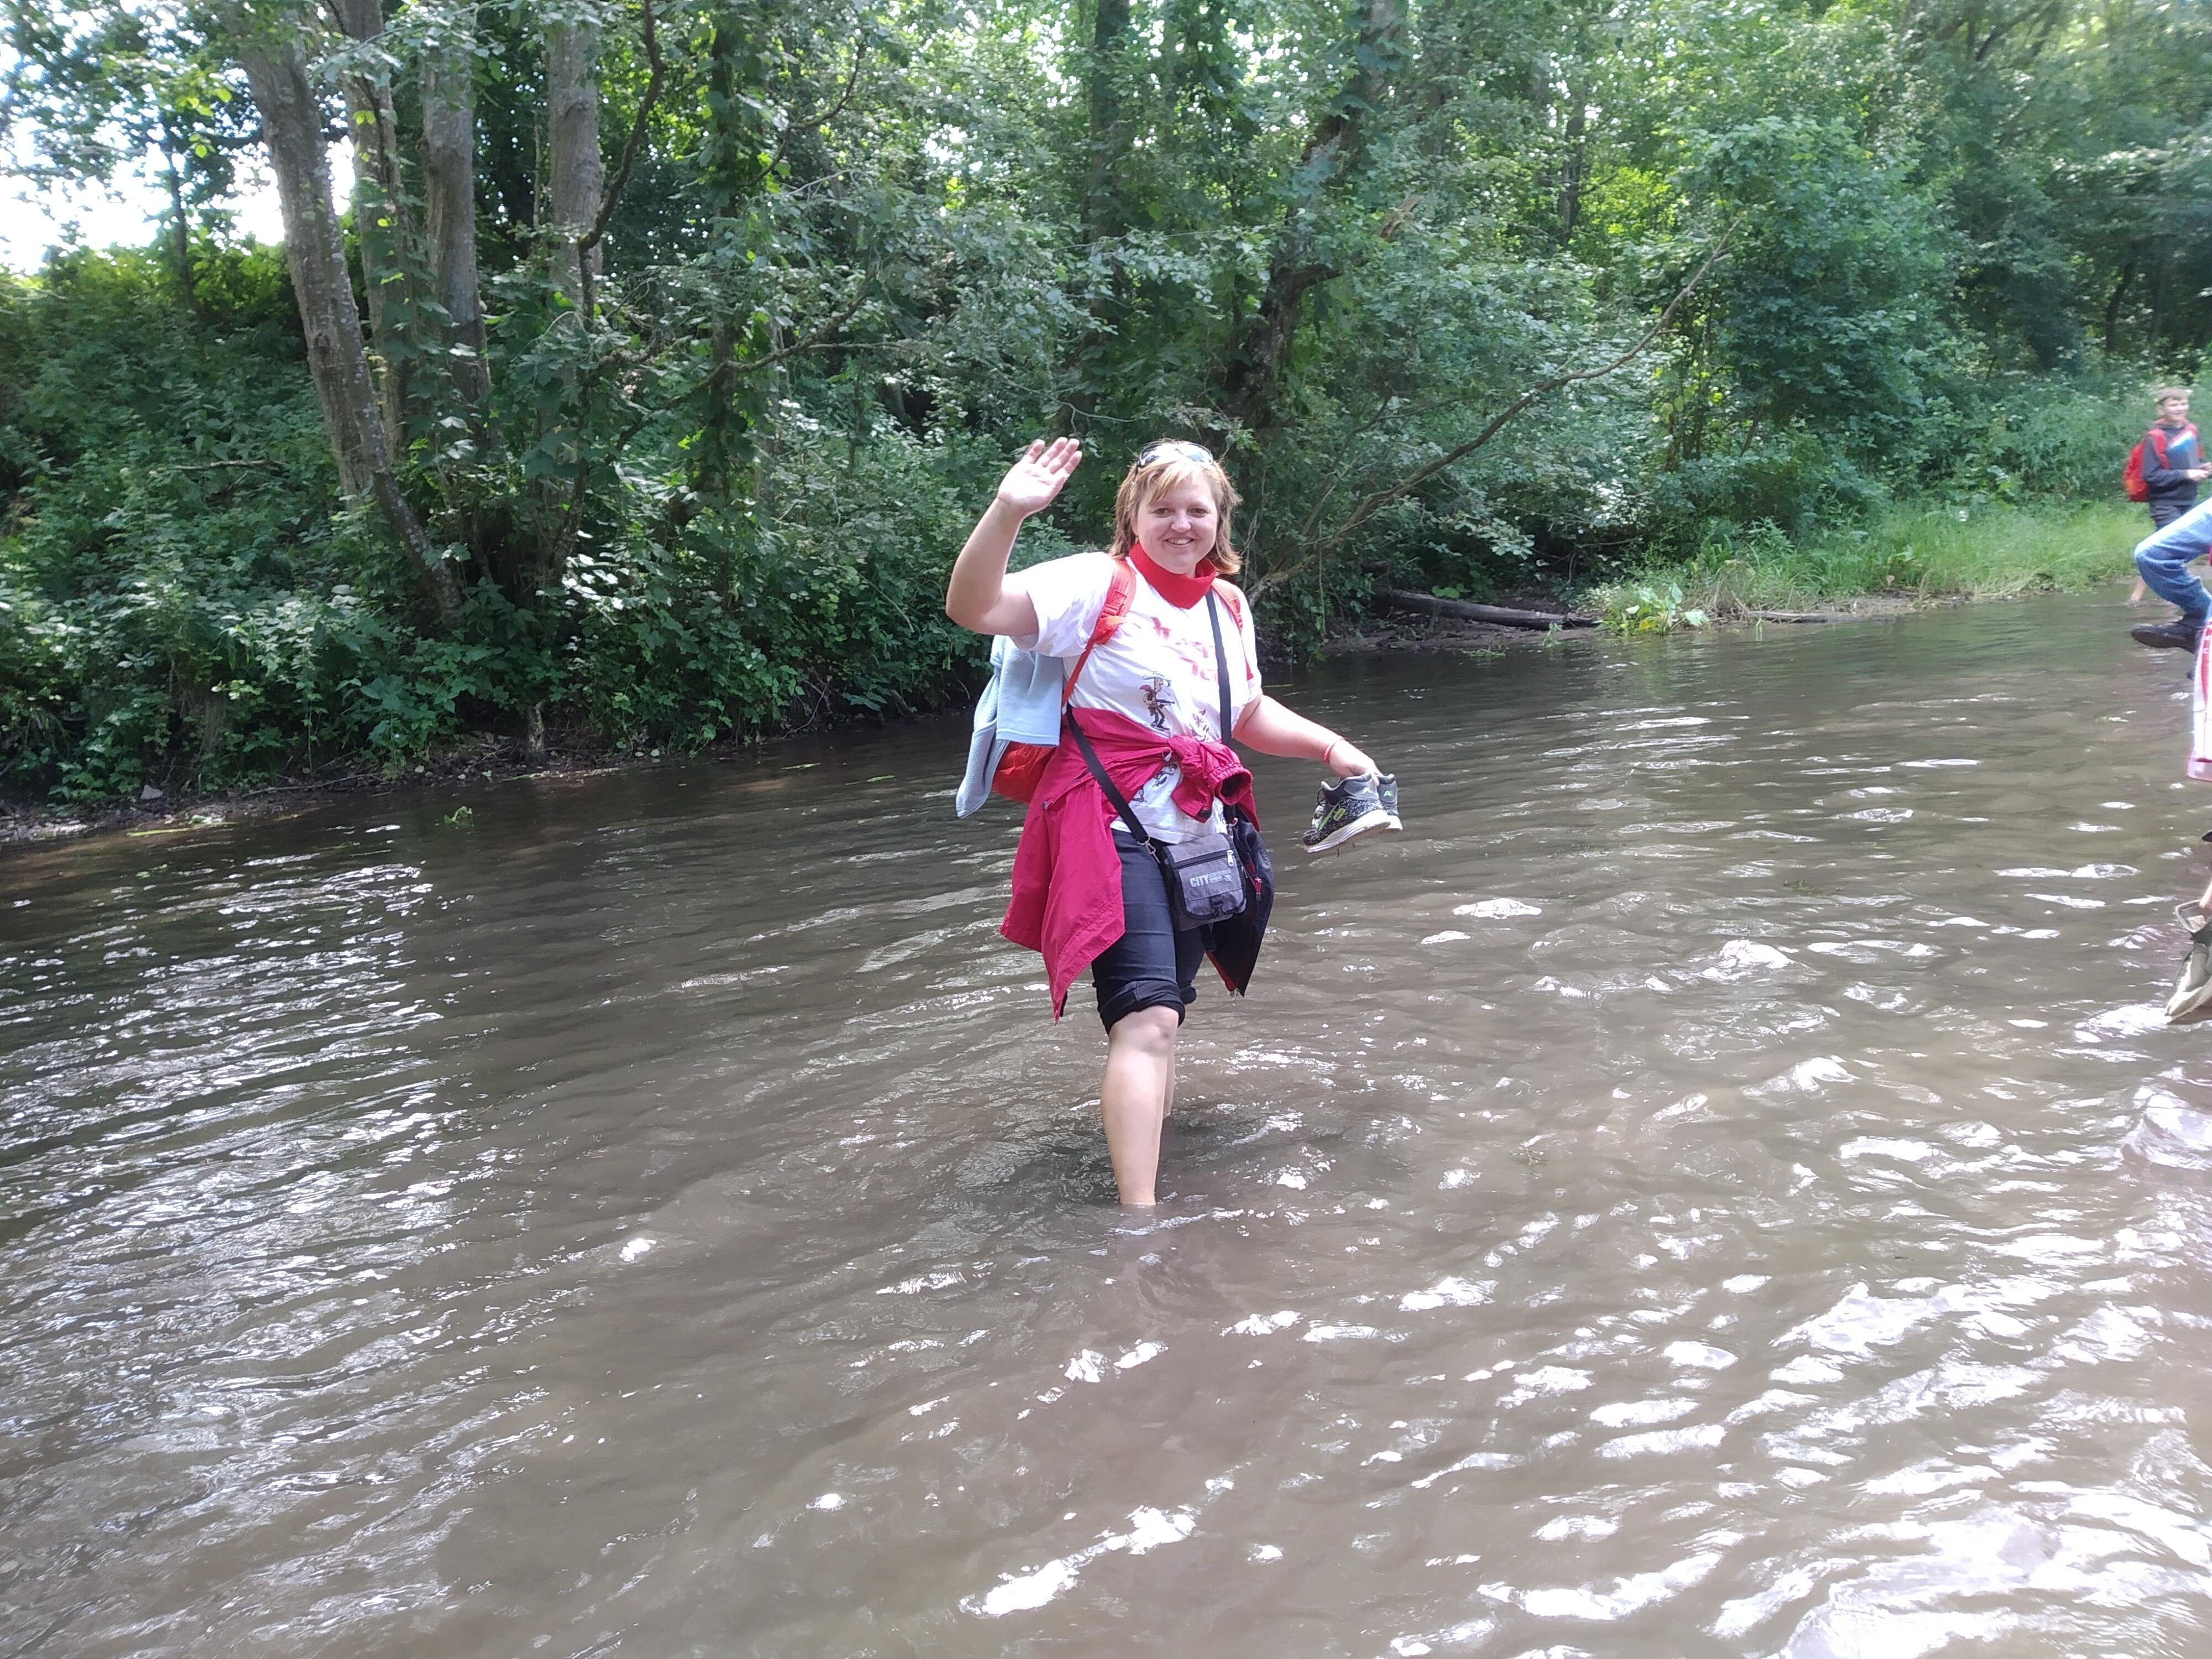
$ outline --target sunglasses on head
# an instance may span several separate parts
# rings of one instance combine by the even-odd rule
[[[1176,460],[1211,465],[1215,459],[1204,446],[1185,441],[1168,441],[1154,444],[1145,450],[1137,458],[1136,465],[1140,468],[1151,466],[1164,460]]]

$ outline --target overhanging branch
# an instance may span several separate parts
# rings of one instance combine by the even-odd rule
[[[665,65],[659,42],[653,0],[641,0],[641,33],[649,66],[649,77],[622,152],[616,173],[605,190],[595,221],[576,243],[580,285],[581,312],[586,324],[592,319],[595,306],[590,256],[602,240],[634,169],[651,114],[656,106],[666,81]]]
[[[1604,365],[1560,374],[1527,389],[1469,440],[1428,462],[1391,485],[1361,497],[1344,522],[1295,565],[1270,573],[1254,586],[1255,597],[1288,581],[1332,555],[1357,529],[1393,501],[1398,500],[1491,441],[1508,423],[1541,398],[1569,386],[1608,376],[1644,354],[1668,326],[1680,308],[1725,256],[1729,242],[1744,219],[1741,215],[1724,231],[1708,256],[1668,302],[1656,320],[1631,347]]]

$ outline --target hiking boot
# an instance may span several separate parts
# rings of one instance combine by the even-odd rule
[[[1337,780],[1319,791],[1312,825],[1301,839],[1306,852],[1316,854],[1336,849],[1360,835],[1374,830],[1401,831],[1403,826],[1396,811],[1397,788],[1394,775],[1360,775]]]
[[[2148,623],[2136,625],[2130,629],[2131,638],[2147,647],[2194,651],[2197,644],[2199,629],[2180,622],[2164,623]]]
[[[2177,905],[2175,915],[2190,932],[2191,947],[2163,1013],[2168,1025],[2185,1024],[2212,1018],[2212,922],[2196,904]]]

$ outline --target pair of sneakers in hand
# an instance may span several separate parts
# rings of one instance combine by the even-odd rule
[[[1398,812],[1398,792],[1395,775],[1362,774],[1336,780],[1319,790],[1312,824],[1302,837],[1302,845],[1310,854],[1337,850],[1360,836],[1378,830],[1397,833],[1403,829]]]

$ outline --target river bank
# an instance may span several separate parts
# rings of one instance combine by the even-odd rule
[[[546,753],[532,757],[519,740],[483,733],[394,772],[371,767],[233,791],[158,791],[140,799],[93,805],[0,799],[0,850],[100,836],[167,836],[287,817],[350,797],[416,797],[465,785],[549,777],[575,778],[651,768],[686,757],[731,762],[768,755],[819,732],[811,727],[722,740],[697,750],[617,749],[549,732]],[[1322,659],[1389,652],[1436,651],[1486,656],[1554,647],[1569,639],[1590,636],[1589,630],[1556,634],[1445,619],[1376,614],[1347,620],[1323,641]],[[957,710],[910,717],[896,724],[963,720]],[[854,721],[833,729],[851,732],[860,726]]]
[[[662,750],[627,753],[589,747],[564,753],[556,748],[535,759],[524,753],[520,744],[487,738],[423,760],[398,773],[368,769],[236,791],[181,792],[97,807],[49,805],[23,801],[0,802],[0,849],[96,836],[167,836],[283,817],[348,797],[413,796],[469,782],[493,782],[534,777],[584,777],[656,764],[667,757]],[[716,747],[736,755],[748,746],[731,742]]]
[[[1895,507],[1862,526],[1795,542],[1769,524],[1716,532],[1687,563],[1656,566],[1583,591],[1580,606],[1620,633],[1660,632],[1766,611],[1863,610],[1875,601],[1897,607],[2014,598],[2033,592],[2085,591],[2105,582],[2133,580],[2132,549],[2149,528],[2142,508],[2119,503],[2044,507],[1923,502]]]
[[[2080,591],[2129,579],[2133,538],[2141,533],[2138,509],[2103,505],[2063,508],[1900,507],[1863,528],[1796,544],[1769,526],[1711,539],[1697,559],[1582,590],[1567,607],[1572,614],[1597,617],[1601,632],[1636,636],[1686,628],[1774,625],[1755,613],[1817,615],[1839,622],[2054,591]],[[178,793],[95,808],[0,801],[0,848],[97,834],[164,836],[290,814],[343,796],[392,794],[531,776],[577,776],[659,763],[675,752],[555,742],[545,755],[531,757],[518,740],[483,735],[426,757],[398,773],[371,769],[234,792]],[[1419,650],[1488,655],[1518,650],[1559,648],[1577,635],[1380,611],[1345,620],[1322,644],[1323,658]],[[730,760],[793,741],[799,732],[720,741],[698,752]]]

